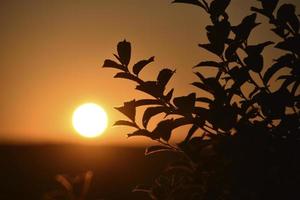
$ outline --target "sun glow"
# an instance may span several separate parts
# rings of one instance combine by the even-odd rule
[[[75,130],[81,135],[85,137],[91,138],[96,137],[102,134],[106,128],[107,126],[107,115],[104,109],[102,108],[98,105],[94,103],[87,103],[80,106],[74,111],[72,119],[72,123]]]

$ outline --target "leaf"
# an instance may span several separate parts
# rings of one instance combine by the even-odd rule
[[[300,84],[300,81],[299,80],[295,82],[292,88],[291,93],[293,95],[295,95]]]
[[[106,68],[112,68],[119,69],[123,71],[127,71],[126,67],[115,62],[115,61],[108,59],[107,58],[104,62],[103,66],[101,67]]]
[[[123,120],[119,120],[115,122],[113,126],[127,126],[136,127],[137,129],[137,125],[134,123],[129,121]]]
[[[209,104],[213,102],[211,99],[204,97],[200,97],[196,99],[196,101],[201,102],[208,103]]]
[[[292,52],[297,54],[300,55],[300,35],[296,35],[298,36],[290,37],[287,38],[283,41],[278,43],[275,47],[280,49]]]
[[[137,86],[136,89],[144,92],[154,97],[161,97],[163,96],[163,92],[164,88],[160,85],[158,85],[156,81],[146,81],[148,82],[144,82]]]
[[[146,128],[150,119],[154,116],[160,113],[168,113],[169,111],[170,110],[166,107],[162,106],[157,106],[159,107],[150,107],[146,109],[143,115],[142,122],[144,127]]]
[[[140,130],[137,130],[132,133],[127,134],[128,137],[137,136],[143,136],[148,137],[152,139],[156,139],[158,138],[153,138],[152,134],[147,130],[143,129],[138,129]]]
[[[199,127],[197,125],[193,124],[191,128],[189,129],[188,133],[183,142],[184,143],[188,142],[191,138],[195,132],[196,132]]]
[[[282,76],[278,78],[279,79],[277,80],[284,79],[284,81],[280,88],[285,89],[286,88],[296,80],[293,76],[288,76],[282,77]]]
[[[279,0],[260,0],[262,4],[263,9],[269,14],[272,14],[275,9],[277,5]]]
[[[261,112],[262,110],[263,115],[271,119],[280,119],[284,115],[286,106],[292,106],[293,104],[293,97],[290,93],[286,88],[280,88],[280,89],[270,94],[269,94],[264,91],[262,91],[257,94],[253,97],[253,100],[258,103],[261,107]]]
[[[121,107],[115,107],[115,109],[122,113],[130,119],[131,119],[132,122],[135,122],[136,109],[135,104],[135,100],[131,100],[133,101],[125,102],[124,105]]]
[[[255,54],[253,55],[261,54],[265,47],[269,46],[270,45],[275,43],[271,41],[266,41],[268,42],[264,42],[256,45],[251,45],[247,46],[245,50],[248,55],[252,55]]]
[[[115,78],[121,78],[131,80],[140,84],[144,84],[142,83],[144,82],[137,77],[129,73],[125,72],[121,72],[117,73],[114,77]]]
[[[135,64],[134,63],[133,69],[133,73],[137,75],[138,77],[138,75],[143,68],[150,63],[154,61],[154,57],[155,56],[151,57],[147,60],[142,60],[138,62]]]
[[[203,61],[205,62],[201,62],[195,66],[193,68],[205,66],[206,68],[206,66],[210,67],[214,67],[221,68],[224,64],[224,62],[218,63],[220,62],[210,61]]]
[[[201,89],[212,94],[213,94],[213,91],[208,87],[204,84],[200,82],[193,82],[192,85]]]
[[[235,34],[236,35],[234,40],[237,41],[243,41],[247,40],[249,36],[251,31],[258,25],[261,23],[255,23],[256,17],[257,16],[255,13],[245,17],[239,25],[235,26],[232,27],[232,30]]]
[[[229,72],[230,76],[234,79],[237,85],[235,86],[239,87],[243,84],[248,80],[250,79],[250,76],[247,68],[240,68],[236,66],[237,67],[232,68]]]
[[[205,6],[200,1],[196,0],[175,0],[171,3],[181,3],[190,4],[194,5],[199,6],[204,9],[206,10]]]
[[[172,151],[174,150],[169,147],[160,145],[157,145],[153,146],[146,148],[145,153],[146,156],[157,153],[166,152],[174,152]]]
[[[237,60],[238,58],[238,57],[236,53],[237,49],[240,48],[241,44],[241,42],[233,42],[230,44],[229,45],[225,51],[225,57],[228,61],[232,62]]]
[[[160,100],[156,99],[139,99],[141,100],[136,100],[135,105],[136,107],[148,105],[162,105],[162,102]]]
[[[214,128],[217,129],[219,128],[225,131],[229,131],[236,123],[237,119],[237,113],[234,107],[230,105],[216,105],[210,108],[210,114],[208,119],[209,123],[211,123]]]
[[[196,94],[194,93],[192,93],[186,96],[183,96],[174,98],[173,102],[174,104],[177,108],[180,113],[187,114],[191,114],[193,111],[195,104],[196,98]]]
[[[157,84],[164,88],[171,78],[172,76],[175,72],[175,70],[173,71],[167,68],[163,69],[159,72],[159,73],[157,77]]]
[[[270,79],[276,72],[285,67],[290,67],[292,64],[292,62],[295,58],[296,57],[292,54],[285,54],[276,60],[276,64],[275,62],[270,68],[269,67],[266,71],[263,78],[265,83],[268,83]]]
[[[199,79],[203,82],[205,82],[206,78],[200,73],[199,72],[195,72],[195,76],[196,74],[198,78],[199,76]]]
[[[213,25],[210,25],[206,26],[207,33],[207,37],[210,43],[209,45],[210,47],[210,51],[214,52],[216,54],[221,55],[224,50],[225,41],[226,41],[229,35],[230,31],[230,24],[227,19],[223,19],[222,21],[216,20],[215,21]]]
[[[263,61],[263,56],[259,54],[257,55],[250,55],[244,59],[245,64],[253,71],[257,73],[260,73],[263,68],[264,60]]]
[[[224,14],[226,9],[230,3],[230,0],[215,0],[213,1],[212,1],[210,5],[209,12],[211,15],[213,19],[215,19],[219,17],[219,16]]]
[[[172,119],[168,119],[159,122],[156,127],[152,132],[153,137],[156,138],[161,138],[166,141],[168,141],[170,139],[172,132],[173,128],[174,130],[173,122],[174,124],[174,120]]]
[[[254,8],[256,7],[251,7],[251,10],[257,12],[258,12],[270,18],[271,18],[274,11],[277,6],[279,0],[258,0],[260,1],[262,5],[262,9]]]
[[[125,66],[127,67],[130,61],[131,55],[131,45],[129,41],[128,43],[125,39],[124,41],[118,43],[117,48],[118,54],[118,58],[121,63]]]
[[[210,52],[218,56],[221,56],[224,50],[225,45],[223,44],[199,44],[198,46],[205,49]]]
[[[216,78],[210,77],[211,78],[206,78],[204,82],[205,85],[211,90],[213,95],[214,95],[215,98],[223,98],[225,94],[225,92],[223,88],[219,82]]]
[[[186,118],[188,117],[181,117],[183,118],[178,118],[173,120],[173,129],[177,128],[184,125],[192,124],[194,123],[193,119],[188,118],[190,119]]]
[[[277,20],[279,24],[283,25],[287,23],[288,24],[289,24],[295,33],[298,33],[299,29],[299,22],[298,18],[295,13],[296,10],[294,5],[292,4],[284,4],[278,9],[277,14]]]

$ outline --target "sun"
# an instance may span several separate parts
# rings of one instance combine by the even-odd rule
[[[107,126],[108,118],[107,120],[107,115],[104,109],[98,105],[94,103],[86,103],[81,105],[74,111],[72,119],[72,123],[75,130],[81,135],[85,137],[91,138],[96,137],[102,134],[106,128]]]

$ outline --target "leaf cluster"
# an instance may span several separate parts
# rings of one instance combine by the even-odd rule
[[[135,130],[127,136],[144,136],[156,141],[160,144],[146,149],[146,155],[168,151],[178,154],[179,161],[170,165],[150,188],[137,187],[135,191],[147,191],[152,199],[182,199],[187,197],[191,199],[269,199],[273,194],[271,188],[284,188],[284,192],[277,194],[283,194],[287,191],[295,195],[294,185],[290,187],[278,176],[290,167],[288,163],[292,163],[292,169],[300,165],[300,161],[293,156],[289,160],[285,160],[285,155],[292,153],[299,156],[300,126],[299,110],[300,106],[300,47],[299,18],[295,12],[295,6],[291,4],[278,5],[278,0],[259,0],[260,8],[251,7],[253,13],[243,18],[239,24],[231,24],[229,16],[226,10],[231,0],[214,0],[210,2],[203,0],[176,0],[172,3],[183,3],[197,6],[210,16],[211,23],[205,27],[208,42],[199,44],[199,47],[215,55],[219,59],[200,61],[194,68],[198,81],[190,83],[199,89],[199,93],[190,93],[185,96],[173,97],[174,88],[166,92],[166,86],[176,71],[165,67],[158,74],[156,79],[152,81],[143,81],[138,74],[147,66],[154,61],[154,57],[139,61],[129,68],[131,52],[131,44],[125,40],[117,44],[117,61],[105,60],[103,66],[116,69],[120,71],[113,77],[127,79],[136,83],[136,89],[144,93],[148,94],[149,98],[129,101],[116,109],[126,116],[129,120],[119,120],[114,125],[132,126]],[[263,41],[259,43],[250,44],[249,40],[254,29],[261,24],[257,20],[257,15],[261,15],[269,19],[269,23],[274,27],[270,30],[281,39],[278,41]],[[281,49],[283,53],[279,58],[273,58],[272,66],[266,66],[265,62],[267,58],[263,53],[265,48],[272,48]],[[191,125],[187,133],[182,133],[182,139],[180,143],[173,144],[169,141],[175,129],[184,125]],[[151,118],[162,113],[165,117],[158,122],[153,130],[149,130],[147,126]],[[136,109],[141,106],[146,107],[143,113],[141,126],[136,121]],[[279,181],[280,184],[261,185],[254,179],[263,177],[266,182]],[[208,69],[216,69],[214,76],[205,77],[203,71]],[[300,179],[300,173],[296,171],[290,171],[289,175],[294,175]],[[261,187],[266,187],[265,192],[261,192]],[[277,84],[275,80],[281,80],[281,84]],[[258,168],[254,163],[261,164]]]

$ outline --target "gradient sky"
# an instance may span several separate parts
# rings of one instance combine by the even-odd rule
[[[23,1],[7,0],[0,2],[0,110],[0,142],[12,141],[21,142],[70,142],[79,141],[92,142],[75,134],[71,124],[72,111],[79,105],[86,102],[94,102],[99,104],[107,110],[109,117],[109,128],[102,136],[91,141],[103,143],[134,143],[139,141],[133,139],[128,142],[126,138],[127,129],[117,128],[111,128],[112,122],[124,117],[112,108],[121,105],[123,101],[132,100],[133,96],[138,97],[138,93],[134,91],[134,85],[128,82],[111,78],[115,71],[101,68],[105,58],[112,58],[112,53],[116,53],[116,44],[125,38],[132,42],[133,54],[131,63],[155,55],[155,62],[141,75],[149,79],[154,78],[161,67],[170,67],[177,70],[176,74],[170,85],[176,86],[175,95],[186,94],[193,87],[188,85],[192,80],[192,67],[202,59],[207,59],[210,55],[197,47],[197,43],[206,43],[204,28],[208,21],[208,16],[196,7],[179,4],[170,4],[170,0],[29,0]],[[237,24],[245,14],[250,14],[248,3],[257,1],[248,1],[233,0],[229,11],[233,24]],[[262,41],[272,37],[272,33],[262,29],[257,29],[255,40]],[[298,0],[285,1],[300,4]],[[267,22],[260,17],[258,21]]]

